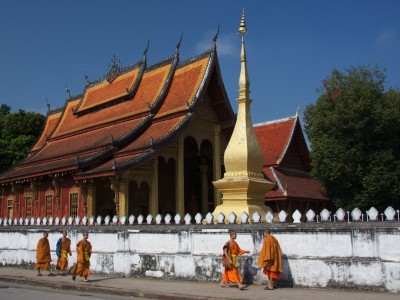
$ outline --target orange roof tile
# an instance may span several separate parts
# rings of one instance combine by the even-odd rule
[[[186,116],[177,116],[177,117],[160,121],[161,122],[153,122],[149,128],[137,139],[132,143],[117,153],[117,158],[120,153],[128,152],[150,147],[151,141],[155,142],[157,140],[162,138],[179,125]]]
[[[110,144],[112,142],[112,138],[118,138],[136,126],[144,118],[141,118],[119,123],[113,124],[87,132],[61,139],[50,140],[47,146],[43,149],[29,161],[29,163],[54,157],[58,157],[70,154],[74,154],[79,157],[81,152],[85,153],[89,151],[93,152],[93,149],[98,149]]]
[[[206,70],[210,60],[210,55],[202,59],[184,66],[176,70],[170,89],[162,106],[158,112],[156,118],[179,111],[187,109],[187,102],[190,104],[194,99],[196,94],[199,89],[202,82],[204,78]]]
[[[149,109],[147,103],[151,103],[155,101],[164,84],[171,67],[171,63],[159,68],[145,73],[137,91],[133,99],[90,113],[81,116],[77,116],[72,112],[78,104],[80,100],[70,101],[67,105],[62,121],[53,135],[55,137],[70,133],[77,132],[109,122],[113,122],[136,115],[140,113],[146,113]]]
[[[54,130],[56,125],[57,125],[62,112],[61,111],[47,116],[46,121],[45,127],[42,133],[42,134],[36,144],[34,145],[30,151],[31,152],[35,151],[44,146],[48,137],[50,137],[51,132]]]
[[[254,131],[257,137],[263,153],[264,159],[264,166],[278,165],[284,154],[290,142],[296,121],[296,117],[269,122],[257,124],[254,125]]]
[[[123,96],[127,94],[127,89],[129,90],[132,86],[137,78],[140,68],[138,67],[133,70],[119,76],[111,83],[105,80],[101,83],[92,87],[89,87],[86,92],[77,112],[80,112],[102,104]]]

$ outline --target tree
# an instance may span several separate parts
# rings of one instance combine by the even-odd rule
[[[352,67],[344,74],[335,69],[327,79],[323,81],[323,86],[320,90],[321,94],[316,103],[307,106],[304,114],[305,130],[312,145],[311,155],[313,176],[321,182],[324,187],[328,197],[333,200],[337,207],[352,209],[356,207],[364,210],[373,206],[382,212],[389,205],[400,209],[400,91],[392,88],[385,92],[384,85],[386,78],[384,72],[377,67],[361,66],[357,68]]]
[[[0,105],[0,155],[1,159],[0,168],[0,173],[2,173],[13,167],[11,166],[25,157],[28,151],[34,144],[37,140],[42,132],[45,120],[44,116],[38,113],[32,112],[27,112],[23,110],[13,113],[11,112],[11,108],[5,104]]]

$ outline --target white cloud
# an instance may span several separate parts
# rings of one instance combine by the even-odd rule
[[[226,34],[224,35],[220,34],[217,41],[217,47],[218,55],[221,56],[233,56],[237,55],[238,51],[237,48],[239,44],[240,47],[240,43],[237,42],[238,38],[237,39],[237,34],[232,33],[230,34]],[[206,38],[201,41],[195,46],[196,52],[203,52],[212,47],[212,40],[210,37]],[[212,35],[207,35],[210,36]]]
[[[375,42],[379,46],[388,46],[392,44],[395,40],[397,36],[397,34],[395,30],[391,29],[387,29],[380,32]]]

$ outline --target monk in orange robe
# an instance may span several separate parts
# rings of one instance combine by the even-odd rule
[[[282,266],[281,251],[280,246],[278,241],[275,237],[270,234],[270,230],[266,229],[264,232],[265,237],[262,248],[259,255],[257,264],[263,269],[263,273],[268,276],[269,280],[269,285],[264,290],[271,290],[276,288],[276,281],[280,278],[282,271]]]
[[[68,253],[71,257],[72,254],[71,249],[71,240],[67,237],[67,233],[65,230],[62,232],[62,236],[57,242],[57,246],[56,253],[58,257],[56,269],[59,270],[59,274],[61,275],[65,275],[64,272],[68,267]]]
[[[46,270],[50,271],[49,272],[48,276],[52,276],[53,274],[51,273],[50,262],[52,261],[50,251],[50,247],[48,239],[48,232],[44,232],[43,237],[38,240],[36,251],[36,264],[37,272],[38,270],[37,276],[43,276],[41,273],[41,269]]]
[[[242,283],[242,279],[240,275],[239,276],[237,261],[237,256],[245,253],[249,253],[249,251],[243,250],[241,249],[235,240],[237,236],[236,232],[232,231],[230,233],[230,239],[223,248],[224,254],[227,258],[229,263],[231,263],[232,267],[228,268],[225,267],[220,285],[223,287],[228,287],[230,282],[236,284],[242,291],[246,286]]]
[[[79,277],[84,277],[84,282],[88,282],[88,277],[90,274],[90,259],[92,251],[92,247],[90,242],[86,239],[88,239],[88,233],[84,231],[83,235],[83,239],[79,241],[76,247],[77,255],[77,262],[75,266],[71,269],[72,276],[72,280],[76,281],[75,280],[77,275],[81,276]]]

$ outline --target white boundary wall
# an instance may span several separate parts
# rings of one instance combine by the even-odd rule
[[[247,224],[185,225],[139,225],[125,226],[119,225],[101,226],[9,226],[0,228],[0,264],[34,267],[36,243],[43,234],[43,230],[50,230],[49,237],[53,263],[56,264],[55,246],[62,229],[67,229],[72,242],[73,255],[69,260],[71,266],[76,258],[74,245],[81,239],[83,230],[89,231],[89,239],[93,247],[91,266],[92,271],[107,274],[116,273],[134,277],[156,277],[206,281],[219,281],[223,270],[221,263],[222,246],[229,238],[228,230],[238,231],[237,241],[242,249],[249,250],[250,254],[239,257],[239,264],[242,276],[245,271],[245,261],[252,262],[252,266],[257,268],[256,263],[263,239],[263,230],[269,226],[272,234],[279,240],[283,254],[284,271],[279,282],[282,285],[312,287],[332,287],[381,290],[400,293],[400,226],[398,222],[338,223],[272,224]],[[268,279],[258,270],[255,283],[260,283]]]

